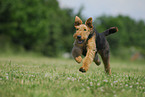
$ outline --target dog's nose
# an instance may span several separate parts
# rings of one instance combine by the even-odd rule
[[[77,39],[81,39],[81,35],[79,35],[78,34]]]

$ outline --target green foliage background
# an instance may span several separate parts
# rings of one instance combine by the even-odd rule
[[[44,55],[54,57],[54,56],[58,56],[63,53],[66,52],[71,52],[72,47],[73,45],[73,41],[74,41],[72,36],[75,31],[74,26],[73,28],[74,20],[74,19],[76,15],[80,16],[84,21],[86,19],[85,18],[81,16],[81,14],[82,8],[77,14],[73,14],[73,10],[71,9],[61,9],[58,4],[57,0],[0,0],[0,52],[6,52],[10,50],[17,52],[24,51],[31,51],[43,54]],[[124,16],[120,15],[115,17],[103,15],[94,19],[94,25],[99,32],[102,32],[107,29],[113,26],[117,26],[119,28],[119,32],[113,35],[108,37],[108,40],[110,44],[112,54],[114,55],[118,55],[123,56],[129,54],[126,52],[130,51],[130,48],[133,48],[145,55],[145,49],[144,51],[145,45],[145,23],[143,20],[137,21],[127,16]]]

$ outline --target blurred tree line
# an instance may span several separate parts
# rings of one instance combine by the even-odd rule
[[[47,56],[57,56],[62,53],[67,52],[71,52],[74,40],[72,36],[75,31],[73,24],[74,24],[74,19],[76,15],[80,16],[84,20],[85,20],[81,15],[81,13],[82,9],[80,9],[78,13],[73,15],[73,9],[61,9],[58,4],[57,0],[0,0],[0,49],[2,52],[8,49],[9,50],[13,50],[17,52],[18,52],[22,49],[29,51],[39,52]],[[107,29],[113,26],[117,26],[119,28],[119,32],[109,37],[108,38],[112,51],[113,54],[116,54],[116,50],[121,48],[123,52],[123,47],[127,48],[132,47],[138,48],[143,54],[145,52],[144,47],[145,49],[145,25],[144,21],[140,20],[141,21],[136,21],[127,16],[118,15],[117,17],[107,16],[104,15],[99,17],[94,20],[94,25],[99,32],[102,32]]]
[[[102,32],[105,30],[103,29],[108,29],[110,27],[114,26],[118,27],[119,31],[116,33],[107,37],[110,44],[110,48],[113,50],[111,50],[114,55],[121,55],[119,56],[126,58],[124,57],[132,54],[138,53],[142,54],[144,57],[145,53],[145,22],[142,20],[136,21],[128,16],[126,16],[118,15],[117,17],[107,16],[103,15],[103,16],[96,18],[95,22],[94,22],[96,26],[96,29]]]
[[[4,38],[4,42],[6,40],[7,42],[7,37],[15,46],[16,50],[16,46],[20,46],[24,48],[25,48],[25,50],[29,51],[33,50],[34,51],[43,53],[44,55],[51,56],[55,56],[61,51],[70,51],[70,47],[72,46],[72,34],[74,31],[72,24],[73,26],[73,21],[72,10],[70,9],[60,9],[59,6],[58,2],[55,0],[0,0],[0,32],[1,38]],[[4,44],[0,46],[2,47],[6,44]]]

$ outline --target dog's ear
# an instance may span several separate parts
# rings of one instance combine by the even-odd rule
[[[75,20],[74,26],[78,26],[82,24],[82,20],[77,16],[76,15]]]
[[[92,17],[91,17],[88,19],[87,20],[85,23],[89,28],[93,28],[92,21]]]

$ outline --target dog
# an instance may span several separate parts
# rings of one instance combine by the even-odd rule
[[[114,33],[118,31],[118,28],[116,27],[112,27],[101,33],[98,33],[93,26],[92,21],[92,17],[88,18],[85,23],[86,24],[82,24],[82,20],[77,16],[76,15],[75,20],[74,27],[76,28],[76,32],[73,36],[75,40],[73,46],[72,51],[72,55],[74,59],[75,59],[77,63],[81,63],[82,59],[82,55],[84,55],[85,56],[81,67],[80,67],[79,71],[83,73],[87,71],[90,65],[93,61],[99,66],[101,63],[99,59],[97,54],[99,53],[103,61],[105,70],[107,74],[111,75],[111,72],[109,60],[109,45],[106,39],[106,35],[107,36]]]

